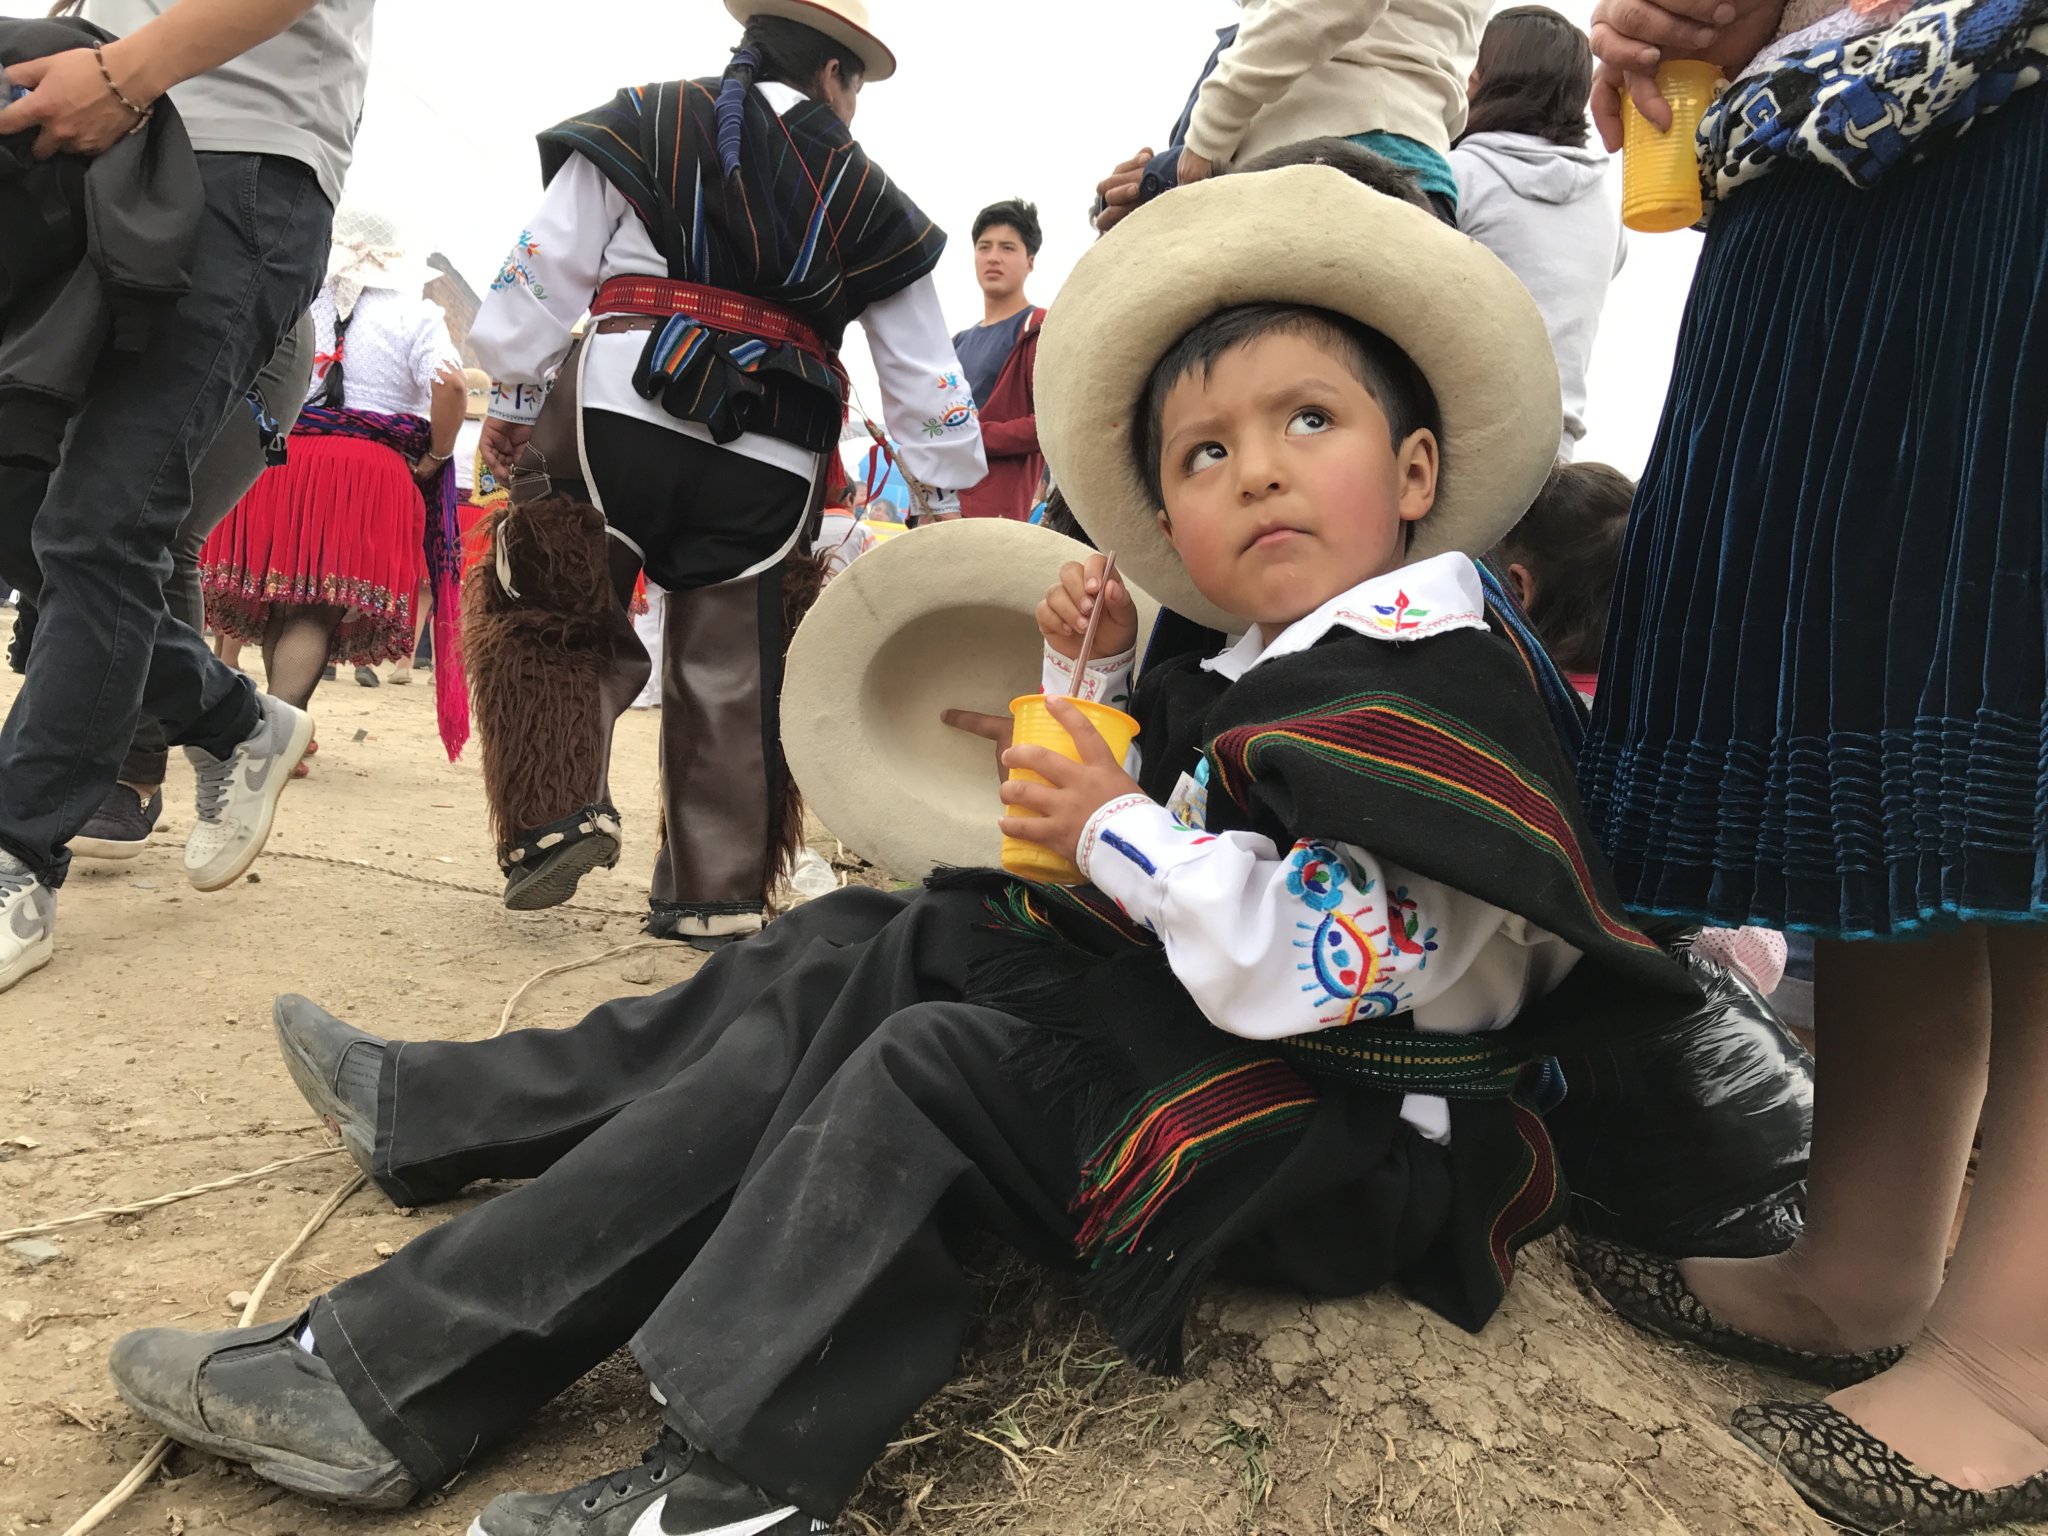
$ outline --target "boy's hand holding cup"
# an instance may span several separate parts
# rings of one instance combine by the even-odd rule
[[[1138,726],[1130,716],[1104,704],[1030,693],[1013,700],[1009,717],[947,709],[944,723],[996,742],[1006,778],[999,793],[1007,813],[1001,819],[1003,869],[1027,879],[1076,885],[1084,879],[1074,859],[1081,832],[1094,812],[1110,801],[1142,790],[1121,765]],[[1112,575],[1104,582],[1106,558],[1098,553],[1085,562],[1068,562],[1036,610],[1041,634],[1053,649],[1071,661],[1079,659],[1092,614],[1101,607],[1091,655],[1116,657],[1136,646],[1137,610],[1124,584]]]
[[[1074,859],[1083,828],[1101,805],[1141,790],[1121,765],[1138,725],[1129,715],[1103,704],[1033,693],[1012,701],[1013,743],[1001,755],[1009,775],[999,794],[1009,812],[1001,820],[1004,869],[1025,878],[1071,884],[1084,878]],[[1071,661],[1122,655],[1133,648],[1137,637],[1137,611],[1128,591],[1109,569],[1107,556],[1097,552],[1085,562],[1067,562],[1036,611],[1041,633],[1054,650]]]

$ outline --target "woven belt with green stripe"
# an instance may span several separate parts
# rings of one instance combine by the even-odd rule
[[[1534,1059],[1527,1042],[1488,1034],[1464,1035],[1428,1033],[1353,1023],[1275,1042],[1284,1058],[1298,1069],[1313,1076],[1357,1081],[1389,1092],[1420,1093],[1463,1098],[1498,1098],[1513,1094]]]

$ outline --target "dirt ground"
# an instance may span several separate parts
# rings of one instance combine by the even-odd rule
[[[986,1320],[957,1381],[903,1432],[841,1529],[1072,1536],[1616,1533],[1810,1533],[1827,1529],[1722,1427],[1739,1401],[1807,1390],[1644,1339],[1577,1294],[1552,1243],[1533,1249],[1504,1311],[1475,1338],[1396,1298],[1330,1305],[1224,1291],[1204,1302],[1189,1377],[1161,1382],[1123,1365],[1061,1286],[993,1261]],[[273,993],[302,991],[366,1028],[394,1036],[470,1038],[491,1032],[511,992],[540,970],[634,941],[652,857],[654,717],[628,717],[615,771],[629,842],[620,870],[586,879],[576,907],[519,915],[500,907],[474,759],[449,765],[434,738],[431,683],[362,690],[345,673],[315,698],[321,748],[312,776],[286,796],[271,845],[249,880],[209,897],[184,884],[177,854],[190,819],[190,773],[176,760],[157,839],[131,864],[78,864],[60,899],[56,960],[0,1001],[0,1229],[147,1198],[327,1147],[277,1059],[268,1012]],[[353,1168],[337,1151],[247,1185],[48,1235],[62,1256],[33,1265],[0,1248],[0,1533],[63,1531],[117,1481],[154,1438],[121,1404],[103,1372],[108,1344],[135,1325],[231,1326],[242,1293]],[[415,1508],[382,1516],[336,1512],[293,1498],[211,1458],[181,1451],[101,1531],[315,1536],[422,1531],[460,1536],[484,1501],[510,1487],[557,1488],[635,1461],[654,1433],[653,1403],[622,1357],[591,1374],[518,1440]],[[281,1316],[468,1202],[415,1215],[366,1189],[342,1206],[274,1287],[263,1315]],[[674,984],[700,961],[692,949],[662,945],[541,982],[524,999],[513,1027],[564,1026],[604,997]],[[18,680],[0,673],[0,709]]]

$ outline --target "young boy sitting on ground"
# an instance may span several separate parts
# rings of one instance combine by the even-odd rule
[[[152,1329],[122,1339],[110,1367],[126,1400],[171,1435],[316,1498],[390,1506],[447,1481],[627,1341],[663,1406],[664,1429],[641,1463],[558,1494],[499,1496],[476,1519],[472,1536],[759,1536],[823,1530],[903,1423],[953,1372],[975,1294],[956,1254],[980,1230],[1052,1263],[1076,1264],[1118,1342],[1144,1364],[1173,1368],[1192,1292],[1214,1270],[1327,1295],[1398,1283],[1468,1328],[1499,1304],[1517,1247],[1556,1223],[1563,1196],[1540,1115],[1553,1051],[1690,1006],[1682,973],[1622,916],[1583,825],[1544,705],[1562,681],[1485,600],[1471,556],[1493,544],[1544,480],[1558,431],[1557,383],[1542,322],[1518,282],[1476,243],[1324,166],[1218,179],[1140,211],[1082,260],[1046,323],[1037,384],[1047,457],[1090,532],[1138,582],[1196,622],[1243,635],[1216,657],[1153,657],[1133,696],[1143,768],[1134,780],[1068,703],[1054,706],[1083,748],[1079,764],[1024,746],[1004,755],[1051,782],[1007,785],[1005,829],[1076,860],[1092,883],[1070,889],[966,871],[912,895],[849,889],[802,907],[664,994],[609,1003],[576,1027],[470,1043],[383,1041],[288,998],[277,1019],[293,1076],[389,1195],[423,1204],[480,1177],[532,1180],[443,1224],[286,1322],[209,1334]],[[1136,638],[1128,596],[1094,564],[1069,566],[1040,609],[1049,691],[1065,687],[1091,608],[1104,609],[1083,695],[1119,696]]]

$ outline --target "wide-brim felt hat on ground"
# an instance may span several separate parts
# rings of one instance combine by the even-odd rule
[[[799,22],[843,45],[862,60],[864,82],[878,82],[894,75],[897,65],[895,54],[873,31],[867,7],[862,0],[725,0],[728,11],[743,24],[760,16],[778,17]]]
[[[1006,716],[1011,698],[1040,691],[1043,647],[1034,612],[1065,563],[1089,557],[1087,546],[1048,529],[1001,519],[966,519],[919,528],[862,554],[829,584],[805,617],[789,649],[781,704],[782,736],[789,767],[812,812],[849,849],[901,879],[918,880],[939,866],[994,866],[1000,857],[998,770],[994,745],[940,722],[947,707]],[[1142,636],[1157,616],[1157,603],[1134,589]]]
[[[1042,328],[1034,378],[1037,429],[1045,457],[1075,516],[1098,546],[1118,552],[1120,570],[1168,606],[1214,628],[1236,632],[1246,624],[1202,597],[1168,542],[1135,457],[1142,394],[1159,359],[1193,326],[1221,309],[1276,301],[1325,308],[1373,326],[1404,350],[1429,381],[1441,412],[1443,466],[1435,505],[1412,530],[1411,560],[1451,551],[1481,555],[1519,520],[1553,468],[1562,417],[1558,372],[1543,318],[1522,282],[1485,247],[1409,203],[1372,191],[1334,168],[1312,165],[1224,176],[1171,192],[1135,211],[1089,249],[1065,281]]]

